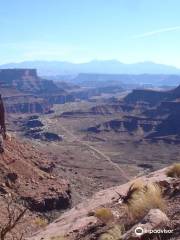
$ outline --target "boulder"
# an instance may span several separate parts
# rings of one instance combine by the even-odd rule
[[[154,231],[152,230],[159,231],[165,227],[169,221],[169,220],[165,213],[158,209],[151,209],[141,222],[135,225],[128,231],[122,236],[122,240],[138,240],[141,236],[141,239],[147,239],[146,237],[151,234],[152,233],[149,233]],[[159,233],[158,231],[157,233]]]

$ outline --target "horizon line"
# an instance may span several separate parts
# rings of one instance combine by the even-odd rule
[[[88,61],[83,61],[79,62],[64,60],[42,60],[39,59],[35,60],[25,60],[10,62],[0,63],[0,66],[4,65],[15,64],[27,63],[34,62],[56,62],[76,64],[83,64],[87,63],[96,62],[94,61],[100,62],[115,61],[120,63],[121,64],[131,65],[132,64],[138,64],[149,63],[163,65],[178,68],[176,69],[180,68],[180,67],[177,66],[173,64],[168,64],[154,61],[150,60],[145,60],[134,62],[124,62],[120,60],[116,59],[92,59]]]

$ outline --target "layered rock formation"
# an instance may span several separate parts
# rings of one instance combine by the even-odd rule
[[[0,72],[0,79],[1,93],[4,99],[5,104],[6,112],[11,113],[45,113],[49,112],[52,106],[46,99],[39,95],[41,93],[53,91],[57,91],[58,89],[55,84],[51,81],[47,81],[42,79],[38,77],[35,69],[2,69]]]
[[[136,132],[136,133],[140,132],[145,133],[150,132],[157,126],[159,121],[151,118],[147,118],[131,116],[126,116],[121,119],[117,119],[111,120],[87,129],[88,132],[92,132],[99,133],[105,131],[103,132],[108,132],[113,131],[117,133],[121,133],[125,132],[130,133]]]
[[[170,94],[168,92],[164,91],[145,90],[143,89],[135,89],[137,90],[133,90],[133,92],[126,97],[125,96],[125,101],[128,103],[144,102],[148,102],[150,105],[154,105],[163,100],[169,99],[168,98]]]
[[[180,87],[167,91],[141,90],[135,90],[129,94],[125,97],[123,102],[117,102],[114,104],[109,104],[101,106],[97,106],[85,112],[66,112],[62,114],[63,117],[84,116],[100,114],[105,116],[109,115],[113,117],[114,114],[116,114],[116,118],[106,121],[104,121],[94,126],[92,126],[86,129],[89,132],[95,133],[106,132],[126,133],[139,137],[139,139],[146,139],[154,141],[162,140],[171,143],[180,143],[180,130],[179,126],[180,116]]]
[[[0,80],[1,92],[4,98],[5,102],[6,111],[9,113],[48,113],[52,107],[53,103],[64,103],[70,101],[74,101],[73,95],[67,95],[66,91],[62,88],[57,86],[53,81],[40,78],[37,74],[36,69],[2,69],[0,72]]]
[[[160,120],[159,124],[155,127],[154,131],[150,134],[149,134],[148,138],[158,138],[163,139],[164,137],[171,136],[175,136],[175,141],[179,142],[180,131],[179,127],[180,115],[180,86],[176,88],[171,90],[162,92],[158,91],[146,90],[135,90],[125,98],[125,102],[132,103],[136,105],[138,101],[139,102],[145,102],[154,107],[149,108],[145,109],[147,110],[141,112],[141,114],[145,115],[147,118],[150,117],[154,119],[155,122],[158,118]]]
[[[172,101],[177,99],[180,98],[180,86],[178,87],[168,91],[160,91],[148,89],[136,89],[131,92],[133,93],[128,94],[124,99],[125,102],[130,103],[145,102],[149,103],[152,107],[153,106],[163,101]]]
[[[41,114],[50,112],[51,108],[52,108],[52,104],[51,104],[46,100],[42,98],[37,97],[28,95],[14,96],[10,95],[12,96],[6,96],[2,99],[4,99],[5,107],[7,113],[29,113],[33,114],[36,113],[41,113]]]
[[[11,87],[13,87],[12,86],[21,91],[26,92],[42,92],[46,91],[51,92],[49,91],[54,91],[58,90],[57,86],[53,83],[53,81],[48,80],[44,80],[38,77],[36,69],[4,69],[0,70],[0,83],[2,86]]]
[[[112,102],[106,104],[100,105],[95,106],[86,110],[79,110],[67,112],[63,112],[61,115],[61,117],[67,117],[65,118],[71,117],[69,118],[78,117],[84,117],[100,115],[104,116],[109,115],[111,115],[124,112],[133,112],[131,111],[135,110],[135,105],[134,107],[131,103],[130,105],[121,103],[123,102],[117,101],[116,102],[112,104]]]
[[[103,93],[107,93],[122,92],[122,87],[111,86],[95,88],[83,88],[67,86],[68,85],[63,83],[56,84],[52,81],[43,79],[38,76],[36,69],[0,69],[0,79],[1,93],[5,99],[5,103],[7,112],[20,113],[18,112],[27,113],[42,113],[49,112],[53,104],[63,104],[67,102],[73,102],[80,99],[83,100],[87,100],[93,96],[98,96]]]

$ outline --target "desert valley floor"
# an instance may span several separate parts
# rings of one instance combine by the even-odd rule
[[[73,205],[88,197],[92,196],[92,194],[100,190],[126,182],[136,177],[164,167],[174,162],[178,162],[180,153],[179,150],[179,144],[167,143],[163,141],[154,142],[142,139],[141,133],[132,134],[127,131],[121,132],[116,132],[112,131],[96,133],[85,131],[88,127],[97,125],[102,122],[109,121],[116,118],[122,117],[124,113],[109,115],[104,114],[94,115],[82,114],[78,116],[63,116],[64,112],[76,111],[80,109],[83,110],[98,106],[97,103],[93,103],[86,101],[72,103],[60,104],[54,106],[54,113],[50,114],[40,115],[39,120],[42,122],[44,130],[62,135],[63,141],[53,142],[45,142],[37,140],[31,140],[26,138],[25,140],[30,142],[39,149],[49,155],[56,165],[56,167],[52,170],[59,176],[69,180],[72,189]],[[24,119],[28,118],[24,115]]]

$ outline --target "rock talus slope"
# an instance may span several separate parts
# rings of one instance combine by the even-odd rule
[[[45,212],[56,209],[63,209],[68,208],[71,202],[70,191],[70,187],[67,181],[63,179],[57,179],[53,176],[47,172],[40,170],[49,167],[47,166],[52,166],[52,162],[47,158],[49,157],[37,150],[37,148],[28,143],[23,142],[18,140],[13,137],[11,140],[5,141],[5,153],[0,155],[0,191],[6,193],[11,193],[15,194],[27,203],[31,211],[41,212]]]

